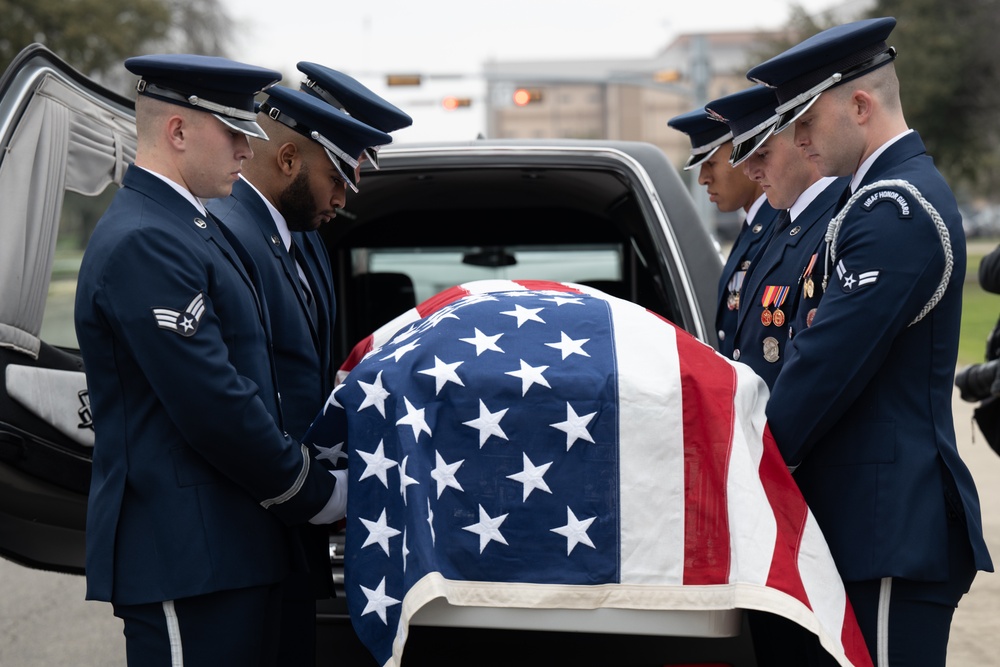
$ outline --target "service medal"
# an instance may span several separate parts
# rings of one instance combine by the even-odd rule
[[[775,309],[772,316],[772,321],[775,327],[779,327],[783,326],[785,322],[785,315],[781,309]]]
[[[763,353],[764,359],[770,363],[776,363],[779,359],[779,342],[773,337],[766,337],[763,342]]]
[[[806,322],[806,326],[809,327],[811,326],[816,313],[816,309],[814,308],[807,313]]]
[[[761,312],[761,322],[763,326],[770,326],[773,318],[770,310],[766,309]]]
[[[809,262],[803,273],[804,280],[803,285],[803,289],[804,293],[807,298],[813,298],[815,291],[815,286],[811,274],[814,266],[817,259],[818,253],[814,253],[811,257]]]

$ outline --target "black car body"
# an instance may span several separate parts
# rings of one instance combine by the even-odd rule
[[[364,169],[360,193],[350,196],[344,211],[322,230],[334,267],[337,295],[335,359],[344,361],[355,342],[390,319],[446,286],[484,278],[539,279],[587,283],[656,311],[710,345],[714,340],[712,322],[721,263],[718,245],[704,227],[679,176],[659,148],[643,143],[584,141],[478,141],[387,147],[380,152],[380,170]],[[75,573],[83,572],[85,518],[93,435],[85,379],[72,327],[76,271],[89,233],[135,154],[133,102],[100,87],[36,44],[22,52],[0,80],[0,191],[4,200],[0,253],[0,367],[4,380],[0,393],[0,555],[29,567]],[[700,638],[668,636],[685,632],[640,630],[629,622],[591,615],[593,623],[528,614],[512,621],[439,609],[416,622],[407,647],[408,665],[430,657],[443,665],[443,643],[460,664],[506,664],[510,660],[620,665],[624,646],[631,664],[714,660],[747,665],[746,640],[738,614],[710,620],[725,627]],[[373,664],[352,632],[342,598],[320,602],[320,663]],[[330,536],[335,580],[342,584],[338,535]]]

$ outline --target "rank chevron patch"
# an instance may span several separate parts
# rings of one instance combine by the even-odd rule
[[[862,287],[873,284],[877,281],[879,274],[879,270],[874,270],[862,272],[851,271],[846,268],[842,260],[839,260],[836,267],[837,279],[844,292],[852,292]]]
[[[203,293],[199,292],[187,306],[183,312],[166,308],[154,308],[153,313],[159,328],[170,330],[183,336],[190,337],[197,331],[199,321],[205,309]]]

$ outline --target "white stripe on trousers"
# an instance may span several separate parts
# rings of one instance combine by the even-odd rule
[[[174,601],[170,600],[162,603],[165,616],[169,645],[170,643],[171,663],[171,667],[183,667],[183,650],[178,618],[174,606]]]
[[[876,655],[877,660],[876,667],[889,667],[889,615],[891,598],[892,578],[886,577],[881,580],[876,631],[877,650]]]

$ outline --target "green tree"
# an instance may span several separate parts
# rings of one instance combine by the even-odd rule
[[[112,86],[124,80],[120,63],[127,57],[144,53],[165,52],[185,52],[224,56],[230,37],[229,28],[231,22],[222,6],[222,0],[0,0],[0,72],[27,45],[37,42],[43,44],[79,71]]]
[[[800,5],[793,5],[785,30],[755,57],[761,62],[820,31],[838,24],[869,17],[894,16],[898,24],[890,35],[889,44],[896,47],[899,54],[895,66],[900,80],[902,102],[908,125],[919,131],[929,153],[949,182],[963,197],[992,194],[1000,190],[1000,62],[995,42],[1000,36],[1000,0],[876,0],[864,4],[859,15],[846,15],[841,9],[811,16]]]
[[[920,132],[930,154],[953,186],[980,193],[995,192],[1000,183],[1000,61],[997,57],[997,40],[1000,35],[1000,0],[877,0],[867,16],[894,16],[898,21],[889,41],[899,52],[896,67],[900,80],[903,108],[909,125]]]
[[[160,0],[0,0],[0,65],[5,69],[12,59],[26,46],[35,42],[41,43],[86,75],[93,76],[120,64],[124,58],[135,53],[144,42],[164,37],[170,29],[171,14],[168,7]]]

